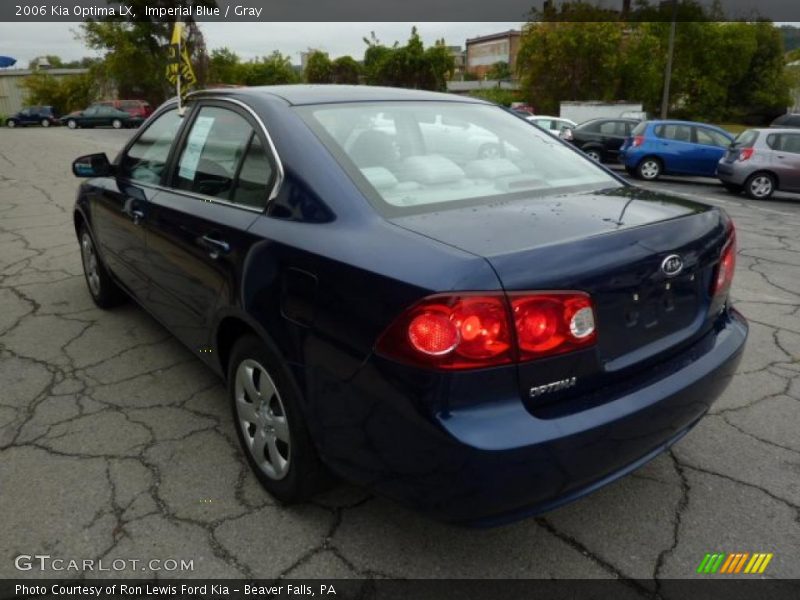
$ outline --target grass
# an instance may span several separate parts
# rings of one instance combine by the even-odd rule
[[[752,127],[746,125],[735,123],[721,123],[715,125],[719,127],[726,130],[732,134],[736,135]]]

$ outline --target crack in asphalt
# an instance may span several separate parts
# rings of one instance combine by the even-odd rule
[[[321,557],[333,557],[350,575],[364,579],[397,577],[393,564],[400,558],[378,545],[366,556],[354,554],[366,532],[354,531],[348,515],[357,515],[376,499],[368,494],[351,502],[311,502],[321,522],[289,512],[257,487],[237,443],[223,387],[201,362],[179,346],[163,328],[135,306],[107,314],[93,307],[85,288],[70,210],[76,182],[69,176],[67,155],[85,153],[86,141],[59,131],[24,133],[27,143],[11,150],[6,136],[0,140],[0,334],[0,440],[3,461],[24,455],[38,465],[50,460],[64,461],[64,474],[81,474],[91,465],[102,465],[102,475],[86,483],[94,492],[80,514],[97,559],[135,550],[142,553],[154,542],[135,532],[139,526],[174,531],[181,541],[201,539],[194,549],[236,576],[289,578]],[[800,204],[785,203],[784,212],[702,190],[703,199],[725,206],[737,221],[741,259],[733,289],[764,300],[742,300],[758,313],[749,319],[756,330],[732,387],[745,386],[744,403],[724,395],[699,427],[665,455],[675,480],[665,480],[644,468],[631,476],[646,487],[626,526],[641,527],[658,510],[670,516],[661,525],[670,535],[650,558],[637,557],[632,566],[617,564],[614,539],[599,540],[557,527],[547,515],[511,527],[543,530],[552,544],[567,547],[574,563],[562,566],[564,577],[597,569],[648,598],[654,591],[640,580],[652,579],[658,595],[665,577],[693,573],[697,557],[688,554],[686,517],[698,508],[687,476],[724,479],[732,485],[757,490],[793,511],[794,521],[785,523],[786,535],[775,543],[788,552],[800,532],[800,502],[783,481],[754,481],[755,475],[731,475],[737,467],[703,455],[704,428],[717,424],[730,445],[744,439],[762,452],[794,457],[800,452],[756,426],[760,420],[782,418],[772,413],[769,401],[780,397],[800,401],[800,336],[800,286],[793,286],[800,273]],[[269,570],[269,555],[255,563],[244,546],[221,533],[223,524],[251,525],[264,510],[287,516],[274,524],[276,540],[302,539],[276,574]],[[0,537],[49,540],[48,531],[67,531],[66,523],[79,516],[64,514],[24,532],[0,528]],[[181,490],[206,476],[210,494],[219,494],[219,509],[213,503],[202,511],[187,505]],[[221,471],[213,472],[192,454],[205,447],[222,448]],[[576,513],[604,515],[603,495],[593,495],[571,506]],[[4,514],[13,514],[23,499],[11,491],[0,498]],[[431,559],[430,577],[447,573],[447,552]],[[469,558],[476,573],[492,572],[478,556]],[[365,580],[360,597],[374,597],[376,586]],[[519,576],[542,576],[534,560]],[[110,151],[113,144],[96,133],[99,145]],[[382,513],[377,507],[378,519],[370,522],[380,532]],[[770,387],[758,387],[763,378],[769,378]],[[780,574],[798,577],[799,569]],[[714,532],[704,532],[712,546]]]

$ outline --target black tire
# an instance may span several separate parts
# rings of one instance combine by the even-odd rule
[[[77,121],[73,119],[69,119],[66,123],[68,128],[73,129],[77,129],[78,125]]]
[[[748,197],[755,200],[765,200],[771,197],[776,189],[777,183],[775,176],[770,173],[764,172],[758,172],[751,175],[745,183],[744,190]]]
[[[729,192],[735,194],[740,194],[743,190],[743,186],[738,184],[730,183],[726,182],[722,182],[723,187]]]
[[[8,119],[6,122],[6,126],[9,128],[15,128],[17,125],[16,121],[13,119]]]
[[[254,335],[245,335],[236,342],[232,350],[227,372],[229,399],[238,440],[248,463],[259,482],[273,496],[281,502],[287,504],[305,501],[331,484],[333,478],[320,460],[307,428],[301,406],[301,392],[279,354]],[[278,452],[281,458],[273,459],[272,452]],[[283,465],[276,468],[272,464],[284,461]],[[248,393],[247,379],[252,383]]]
[[[92,234],[86,226],[82,225],[79,230],[79,242],[82,262],[85,278],[90,295],[97,306],[104,309],[112,308],[124,302],[127,297],[125,293],[116,283],[110,275],[97,252],[95,243]]]
[[[596,147],[591,147],[587,148],[584,148],[583,151],[589,158],[599,163],[603,163],[605,159],[604,154],[602,150]]]
[[[656,157],[648,156],[640,161],[636,168],[636,176],[641,179],[647,181],[655,181],[660,177],[663,171],[663,166],[660,160]]]

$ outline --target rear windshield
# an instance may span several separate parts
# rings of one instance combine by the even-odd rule
[[[142,106],[142,102],[141,101],[133,100],[126,100],[121,102],[121,107],[124,108],[138,108]]]
[[[644,134],[648,124],[647,122],[640,122],[632,131],[632,135],[635,136],[639,136]]]
[[[759,135],[759,132],[755,130],[746,130],[738,135],[735,139],[733,143],[734,147],[743,148],[748,147],[752,147],[758,139]]]
[[[406,214],[458,205],[553,194],[570,191],[620,187],[620,183],[601,168],[547,133],[522,121],[498,107],[478,104],[447,102],[382,102],[299,107],[299,112],[367,197],[380,209],[391,214]]]

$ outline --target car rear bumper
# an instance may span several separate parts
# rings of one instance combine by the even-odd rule
[[[314,435],[328,464],[341,475],[441,520],[493,525],[544,512],[589,493],[634,470],[668,448],[697,423],[728,384],[738,364],[747,336],[747,322],[732,310],[720,319],[718,325],[691,349],[672,359],[646,382],[593,408],[554,418],[536,418],[527,410],[517,396],[465,408],[439,412],[432,423],[413,408],[413,400],[397,398],[392,385],[368,363],[347,386],[340,403],[328,393],[324,405],[337,408],[335,413],[319,404],[315,409]]]
[[[745,182],[749,174],[749,168],[747,171],[736,168],[732,163],[726,163],[721,161],[717,166],[716,175],[721,181],[728,183],[739,185],[743,185]]]

